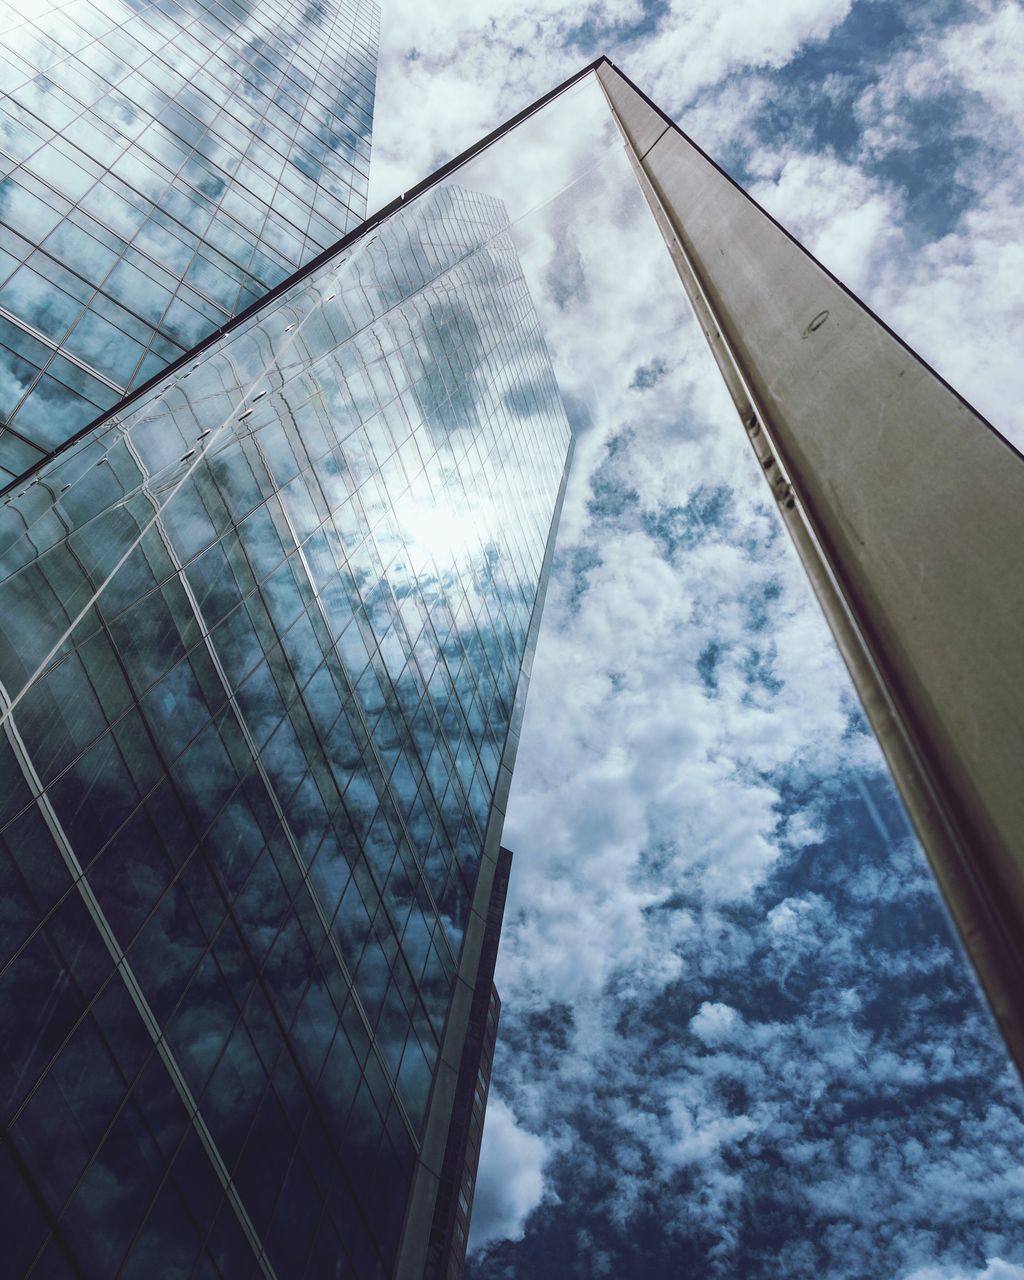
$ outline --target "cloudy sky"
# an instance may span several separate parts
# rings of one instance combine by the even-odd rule
[[[747,446],[610,133],[585,90],[461,181],[505,196],[578,440],[505,837],[517,854],[498,976],[505,1007],[474,1224],[473,1280],[578,1276],[1024,1280],[1024,1107],[1020,1088],[979,998],[825,628],[747,454]],[[392,0],[384,5],[371,207],[393,196],[600,53],[605,52],[1007,434],[1024,443],[1018,379],[1024,312],[1024,249],[1021,236],[1024,13],[1019,5],[938,0],[720,0],[559,4],[552,0]]]

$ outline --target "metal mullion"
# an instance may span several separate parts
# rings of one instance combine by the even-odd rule
[[[34,328],[23,319],[0,305],[0,316],[48,348],[52,354],[39,371],[44,374],[51,364],[53,356],[59,354],[70,363],[119,395],[124,396],[126,388],[113,381],[80,358],[64,348],[63,344],[54,341],[40,331]],[[78,315],[68,334],[73,333],[84,313],[91,310],[91,302],[82,304],[83,312]],[[93,286],[93,300],[98,288]]]
[[[233,690],[221,663],[201,610],[164,526],[162,513],[155,516],[155,522],[168,554],[178,571],[177,575],[201,631],[203,640],[241,734],[253,758],[254,764],[277,816],[281,828],[342,975],[356,999],[356,1005],[373,1044],[373,1034],[361,1006],[355,986],[318,896],[309,881],[308,872],[284,810],[264,765]],[[131,444],[130,437],[125,435],[126,445],[143,475],[147,474],[142,460]],[[279,503],[293,539],[297,536],[283,503]],[[308,564],[296,541],[302,564],[311,585],[313,581]],[[402,1106],[402,1114],[411,1135],[415,1138],[415,1133]],[[326,614],[317,592],[317,601],[326,621]],[[390,1074],[381,1058],[381,1065],[389,1080]],[[374,1043],[374,1051],[380,1056]]]
[[[223,686],[237,723],[252,754],[255,767],[262,780],[279,820],[280,826],[299,869],[302,879],[324,931],[324,935],[341,973],[349,988],[350,997],[354,997],[354,1005],[361,1017],[370,1042],[371,1048],[386,1079],[391,1086],[392,1097],[398,1106],[404,1123],[415,1145],[416,1135],[397,1090],[397,1081],[393,1080],[390,1070],[384,1061],[376,1044],[375,1036],[363,1009],[358,993],[318,896],[309,880],[308,873],[282,807],[260,757],[215,649],[199,605],[185,576],[180,561],[164,527],[162,515],[157,515],[156,524],[168,555],[178,571],[178,576],[200,629],[209,654]],[[295,530],[284,504],[280,502],[281,509],[297,549],[301,562],[324,618],[325,626],[329,623]],[[130,438],[126,436],[126,444],[144,477],[146,472],[143,462],[131,445]],[[312,982],[311,977],[296,1005],[296,1013]],[[280,1019],[275,1009],[274,1001],[270,999],[270,1005],[280,1024]],[[285,1041],[287,1045],[287,1029],[281,1023]],[[296,1064],[301,1079],[305,1077],[301,1067]],[[256,968],[257,975],[262,973],[262,968]],[[342,1011],[338,1010],[339,1026]]]
[[[314,579],[297,533],[291,520],[284,503],[280,505],[286,522],[295,544],[299,559],[307,578],[311,590],[316,598],[317,604],[329,633],[333,635],[330,625],[330,621],[316,588]],[[364,731],[367,737],[369,746],[381,776],[385,779],[385,786],[387,786],[390,775],[383,767],[374,739],[372,731],[367,724],[362,708],[356,698],[354,704],[363,723]],[[325,931],[345,975],[348,976],[346,967],[330,926],[325,924]],[[415,1141],[415,1132],[405,1112],[404,1105],[395,1091],[395,1098],[401,1110],[402,1116]],[[401,825],[406,841],[412,850],[412,843],[409,839],[404,817],[398,811],[398,819]],[[316,903],[322,917],[326,921],[326,915],[312,886],[310,886],[310,893]],[[372,665],[373,656],[379,649],[379,639],[374,632],[375,647],[369,656]],[[378,1052],[378,1058],[386,1074],[386,1078],[391,1079],[390,1071]],[[301,858],[296,852],[297,860],[308,882],[308,874],[303,866]],[[413,858],[419,870],[422,879],[422,867],[413,850]],[[354,993],[358,998],[358,994],[350,977],[349,979],[350,985]],[[371,1040],[376,1048],[372,1030],[370,1030]],[[380,909],[387,911],[382,899]],[[362,1014],[361,1001],[357,1002]],[[392,931],[398,936],[392,924]],[[368,1021],[366,1025],[369,1030]],[[257,450],[259,446],[257,441]],[[266,459],[263,464],[266,465]],[[362,856],[362,850],[359,855]],[[380,889],[383,890],[383,884]],[[365,1013],[363,1016],[365,1022]]]
[[[322,70],[325,57],[338,23],[343,15],[347,22],[346,33],[350,40],[353,24],[353,14],[340,6],[329,36],[325,37],[315,72],[311,78],[313,87],[315,87]],[[320,191],[323,168],[321,167],[309,204],[309,218],[307,222],[307,231],[305,239],[309,241],[308,229],[314,215],[316,198]],[[306,107],[312,92],[312,88],[306,99]]]

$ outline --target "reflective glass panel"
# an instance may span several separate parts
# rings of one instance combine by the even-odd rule
[[[5,241],[40,247],[30,266],[16,272],[0,294],[0,313],[69,350],[118,393],[147,380],[166,362],[165,339],[188,348],[359,223],[364,216],[377,42],[377,10],[370,0],[340,0],[297,6],[274,0],[254,8],[231,0],[195,0],[181,9],[75,0],[58,10],[16,0],[3,40],[22,60],[6,87],[0,146],[6,176],[0,187],[0,219]],[[13,443],[0,450],[0,479],[19,474],[19,458],[54,447],[97,416],[94,403],[72,386],[59,392],[69,404],[56,407],[52,382],[19,382],[19,365],[0,351],[0,381],[8,390],[1,425]],[[113,298],[127,308],[139,330],[130,341],[108,331],[101,317]],[[184,279],[193,291],[173,304],[170,296]],[[226,256],[201,255],[204,240]],[[244,103],[245,121],[230,120]]]

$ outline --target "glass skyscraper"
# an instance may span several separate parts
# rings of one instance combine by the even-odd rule
[[[0,1070],[6,1138],[0,1175],[9,1275],[151,1275],[158,1258],[167,1276],[390,1276],[439,1078],[459,1073],[498,859],[501,824],[553,527],[570,453],[570,431],[501,201],[444,185],[357,240],[43,466],[5,508],[0,591],[4,953],[0,960]]]
[[[242,0],[71,0],[0,3],[0,162],[0,482],[16,477],[289,275],[358,224],[365,217],[379,10],[370,0],[269,0],[254,6]]]

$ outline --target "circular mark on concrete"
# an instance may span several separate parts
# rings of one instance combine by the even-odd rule
[[[829,311],[826,309],[814,316],[807,326],[802,336],[805,338],[811,333],[816,331],[826,322],[829,317]]]

